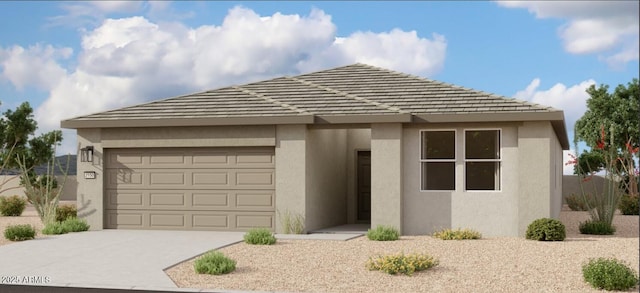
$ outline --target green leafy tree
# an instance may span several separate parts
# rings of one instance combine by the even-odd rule
[[[574,142],[583,141],[591,150],[582,152],[578,159],[578,164],[574,170],[575,174],[582,174],[600,171],[605,167],[605,156],[598,144],[602,140],[601,128],[604,127],[604,136],[613,138],[612,146],[619,158],[630,151],[637,160],[638,154],[632,151],[640,147],[640,91],[638,78],[634,78],[627,86],[619,84],[611,94],[608,85],[602,85],[598,87],[592,85],[586,91],[591,97],[587,100],[587,112],[576,122],[575,129]],[[617,166],[622,169],[630,169],[623,176],[630,180],[638,179],[632,174],[636,166]],[[637,192],[637,182],[628,182],[630,187]]]
[[[33,110],[28,102],[24,102],[14,110],[7,110],[0,119],[0,152],[2,155],[0,164],[8,168],[19,168],[17,156],[24,157],[26,165],[31,167],[46,163],[54,154],[54,150],[53,146],[61,144],[62,139],[62,134],[60,130],[53,131],[36,136],[34,134],[37,128],[37,123],[34,119]]]
[[[38,185],[40,180],[33,170],[34,167],[48,162],[55,154],[54,146],[59,145],[62,140],[62,134],[60,130],[52,131],[36,136],[37,124],[33,115],[33,110],[28,102],[24,102],[14,110],[8,109],[0,119],[0,165],[3,170],[11,169],[16,170],[20,169],[18,158],[22,159],[22,164],[27,168],[28,174],[34,185]]]
[[[601,128],[604,127],[606,137],[613,137],[614,140],[613,145],[620,153],[628,147],[634,148],[640,146],[640,124],[639,120],[640,106],[640,92],[638,79],[634,79],[626,85],[619,84],[611,94],[608,85],[602,85],[597,88],[594,84],[585,91],[591,96],[587,101],[587,110],[583,116],[576,122],[574,140],[583,142],[592,149],[580,155],[585,156],[583,162],[588,160],[590,169],[586,169],[587,166],[580,166],[583,171],[599,171],[604,165],[604,157],[603,153],[598,151],[598,143],[601,139]]]

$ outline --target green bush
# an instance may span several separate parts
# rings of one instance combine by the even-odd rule
[[[231,272],[235,270],[237,262],[227,257],[220,252],[216,251],[212,251],[205,254],[196,260],[194,266],[195,271],[199,274],[208,274],[217,275],[226,274]]]
[[[26,207],[27,202],[26,199],[17,195],[14,195],[10,197],[6,197],[0,196],[0,213],[4,216],[21,216]]]
[[[611,259],[599,258],[597,259],[590,259],[590,261],[582,266],[583,277],[585,281],[595,288],[600,289],[621,291],[630,289],[634,287],[638,284],[638,276],[636,272],[620,261],[616,259]]]
[[[461,229],[459,228],[455,230],[449,229],[445,229],[438,231],[433,234],[434,237],[444,240],[458,240],[479,239],[482,237],[480,232],[470,229]]]
[[[563,241],[566,236],[566,230],[564,224],[558,220],[547,218],[542,218],[533,221],[528,227],[526,233],[526,239],[536,240],[541,241]]]
[[[256,228],[248,231],[244,236],[244,240],[247,244],[260,245],[271,245],[276,243],[276,239],[272,232],[267,229],[263,228]]]
[[[579,230],[581,234],[598,235],[612,235],[616,232],[615,226],[606,223],[602,221],[596,221],[588,220],[579,224]]]
[[[73,217],[65,220],[61,222],[53,222],[48,224],[43,228],[42,233],[48,235],[55,235],[64,234],[72,232],[78,232],[87,231],[90,227],[84,219],[80,219]]]
[[[367,233],[367,235],[368,239],[376,241],[394,241],[399,239],[399,234],[398,230],[393,227],[387,226],[379,225],[374,229],[369,229]]]
[[[36,232],[34,227],[30,225],[25,224],[23,225],[11,225],[6,228],[4,232],[4,236],[7,240],[14,241],[22,241],[31,239],[35,239]]]
[[[623,215],[639,215],[640,206],[640,197],[638,196],[624,195],[620,198],[619,206],[618,207]]]
[[[426,254],[412,254],[406,255],[402,253],[401,254],[389,255],[385,255],[369,258],[365,266],[370,270],[378,270],[394,275],[399,273],[411,276],[415,271],[422,271],[438,265],[439,261],[431,256]]]
[[[570,209],[573,211],[586,211],[588,210],[587,205],[584,198],[588,201],[589,205],[589,206],[594,207],[595,205],[595,201],[594,197],[588,194],[585,194],[584,197],[581,195],[572,194],[570,195],[565,197],[565,201]]]
[[[62,222],[61,222],[63,229],[67,232],[81,232],[89,230],[90,226],[91,225],[88,225],[85,219],[79,219],[75,217],[74,217],[66,219]]]
[[[61,205],[57,207],[56,212],[56,221],[60,222],[64,221],[69,218],[76,217],[77,217],[77,209],[75,205]]]
[[[55,235],[64,234],[68,233],[65,229],[61,222],[53,222],[46,224],[42,230],[42,234],[49,235]]]

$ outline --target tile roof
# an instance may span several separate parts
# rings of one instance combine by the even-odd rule
[[[67,128],[104,127],[213,125],[301,123],[307,124],[324,123],[420,122],[471,121],[487,114],[503,115],[500,121],[544,120],[564,120],[562,111],[549,107],[483,92],[363,64],[354,64],[347,66],[291,77],[282,77],[244,85],[227,87],[79,117],[62,121],[61,126]]]

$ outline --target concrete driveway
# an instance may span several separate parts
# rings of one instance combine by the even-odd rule
[[[174,231],[106,230],[66,234],[0,246],[0,275],[7,281],[6,277],[29,277],[33,283],[23,285],[39,285],[105,288],[134,288],[143,289],[176,288],[175,284],[166,275],[163,270],[171,266],[215,248],[220,248],[241,241],[244,233],[240,232]]]

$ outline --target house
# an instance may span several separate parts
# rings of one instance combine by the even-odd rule
[[[244,230],[254,227],[263,227],[282,232],[281,217],[287,213],[304,217],[306,231],[350,223],[369,223],[372,227],[381,224],[395,226],[405,235],[426,234],[442,228],[473,228],[488,236],[522,236],[530,222],[540,217],[558,217],[562,202],[562,151],[569,147],[563,112],[556,109],[362,64],[346,66],[292,77],[286,77],[196,93],[61,121],[62,128],[76,129],[80,148],[92,147],[91,162],[78,162],[78,206],[89,212],[84,215],[93,229],[155,229]]]

